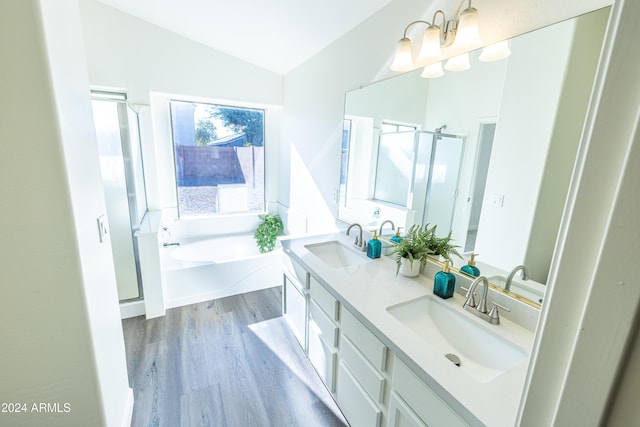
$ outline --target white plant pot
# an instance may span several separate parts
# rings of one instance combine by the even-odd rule
[[[407,258],[403,258],[400,265],[399,274],[400,274],[406,277],[417,277],[420,272],[421,261],[413,259],[415,260],[411,264]]]

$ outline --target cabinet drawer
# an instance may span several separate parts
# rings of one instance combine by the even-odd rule
[[[284,253],[283,260],[283,269],[284,273],[288,275],[292,278],[295,278],[302,287],[303,289],[307,290],[309,287],[309,279],[310,275],[301,265],[290,256]]]
[[[309,307],[309,324],[315,323],[319,330],[323,338],[327,344],[333,347],[337,347],[338,343],[338,328],[333,322],[315,302],[311,301]]]
[[[296,338],[306,352],[306,329],[307,307],[307,299],[303,292],[295,286],[295,282],[291,280],[285,274],[284,279],[283,306],[283,316],[291,328]]]
[[[329,316],[332,320],[337,321],[339,313],[339,304],[336,298],[327,290],[314,278],[310,276],[310,295],[314,300]]]
[[[463,427],[467,425],[434,391],[425,384],[402,362],[395,357],[394,364],[392,381],[393,387],[407,404],[427,425],[433,426]]]
[[[391,394],[389,409],[389,415],[387,421],[387,427],[428,427],[415,413],[394,391]]]
[[[359,382],[362,386],[375,401],[382,403],[384,398],[384,392],[385,380],[381,373],[371,365],[371,364],[355,347],[347,337],[343,335],[340,339],[340,354],[341,358],[349,368],[353,375]]]
[[[337,351],[324,341],[322,337],[322,332],[315,322],[310,322],[309,326],[308,345],[308,357],[322,381],[330,392],[335,392],[335,374],[337,366]]]
[[[350,340],[373,365],[376,369],[385,372],[387,350],[386,346],[342,305],[340,323],[342,332],[347,335]]]
[[[351,427],[380,427],[382,411],[368,395],[363,389],[343,362],[339,362],[336,392],[336,397],[338,405],[345,416]]]

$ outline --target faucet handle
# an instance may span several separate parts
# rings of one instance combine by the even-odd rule
[[[494,301],[492,302],[491,303],[492,307],[488,314],[491,323],[494,324],[499,324],[500,320],[498,308],[499,308],[508,312],[512,311],[510,309],[499,304]]]

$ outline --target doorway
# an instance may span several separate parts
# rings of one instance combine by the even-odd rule
[[[485,190],[492,148],[496,126],[496,122],[492,123],[481,123],[480,126],[477,159],[474,172],[473,181],[473,189],[471,197],[471,203],[470,216],[464,248],[464,253],[469,253],[474,251],[483,203]]]

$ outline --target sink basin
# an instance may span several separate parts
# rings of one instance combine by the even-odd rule
[[[387,311],[409,329],[442,353],[443,357],[449,354],[457,356],[460,360],[460,369],[475,379],[480,382],[488,382],[517,365],[528,358],[528,353],[525,349],[503,337],[491,328],[500,328],[500,325],[481,325],[482,320],[473,318],[469,314],[441,302],[431,295],[419,298],[388,307]]]
[[[337,241],[329,241],[325,242],[305,245],[306,248],[323,262],[333,268],[341,268],[364,263],[369,262],[369,259],[343,244]]]

